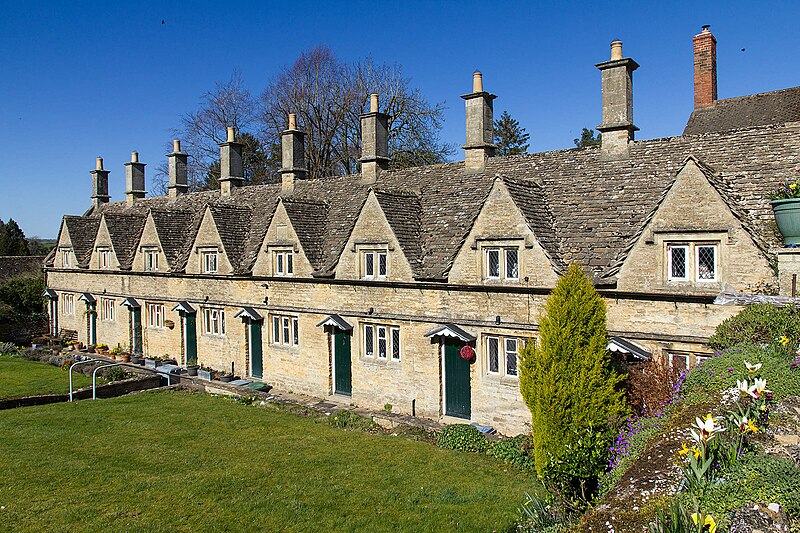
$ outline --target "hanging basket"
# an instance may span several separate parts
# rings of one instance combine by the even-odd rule
[[[474,361],[476,356],[475,350],[469,345],[466,345],[461,348],[459,353],[462,359],[470,363]]]

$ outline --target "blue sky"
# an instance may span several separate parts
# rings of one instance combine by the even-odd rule
[[[251,92],[259,94],[269,78],[307,48],[324,42],[345,61],[369,55],[379,62],[400,63],[430,101],[445,101],[448,106],[442,139],[461,145],[464,140],[464,107],[459,95],[470,92],[472,70],[482,70],[486,89],[498,95],[494,112],[509,111],[531,133],[531,152],[567,148],[583,126],[593,127],[600,122],[600,77],[593,65],[608,58],[610,40],[622,39],[625,55],[641,64],[634,81],[634,118],[640,139],[679,135],[692,108],[692,37],[707,23],[718,38],[718,83],[720,99],[800,85],[800,30],[800,2],[711,2],[455,2],[127,2],[38,2],[3,3],[0,25],[0,110],[0,219],[15,218],[28,236],[55,237],[62,214],[81,214],[90,204],[90,171],[97,156],[105,157],[113,200],[124,199],[124,164],[135,149],[152,172],[162,158],[180,115],[195,108],[201,95],[238,68]]]

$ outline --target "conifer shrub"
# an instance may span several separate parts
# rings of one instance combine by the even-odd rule
[[[737,345],[751,343],[767,343],[776,342],[784,336],[792,340],[795,347],[800,336],[800,308],[793,306],[778,307],[771,304],[754,304],[746,307],[737,315],[727,319],[720,324],[709,341],[709,345],[716,350],[723,350]]]
[[[574,463],[568,456],[571,450],[581,450],[581,455],[593,457],[591,464],[598,466],[588,473],[583,469],[574,469],[573,474],[594,479],[569,479],[564,482],[573,486],[576,482],[592,484],[604,471],[607,458],[601,458],[585,449],[588,441],[601,455],[606,453],[621,421],[627,415],[628,410],[621,384],[623,377],[613,371],[607,347],[606,312],[605,303],[578,264],[572,264],[551,293],[540,321],[540,336],[537,342],[530,342],[520,351],[520,387],[522,395],[531,412],[535,464],[538,475],[546,479],[551,476],[553,470],[564,471],[564,466]]]

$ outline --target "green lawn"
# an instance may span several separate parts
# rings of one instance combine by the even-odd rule
[[[25,359],[20,357],[0,353],[0,399],[14,398],[23,396],[62,393],[69,393],[69,379],[68,372],[49,364]],[[86,386],[91,384],[91,378],[77,372],[73,372],[73,383],[75,389]]]
[[[154,392],[98,401],[88,401],[6,410],[0,418],[0,469],[5,475],[0,487],[0,522],[20,531],[364,531],[503,531],[513,523],[516,509],[525,491],[531,491],[536,482],[485,456],[440,449],[432,445],[401,438],[338,429],[319,419],[307,418],[270,408],[246,406],[223,398],[185,392]]]

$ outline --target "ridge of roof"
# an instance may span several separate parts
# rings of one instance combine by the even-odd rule
[[[800,86],[778,90],[729,98],[714,101],[711,106],[693,110],[684,129],[684,135],[731,130],[771,124],[779,124],[800,121]]]

